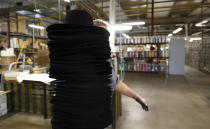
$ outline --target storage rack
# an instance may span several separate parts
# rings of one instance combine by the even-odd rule
[[[205,72],[210,73],[210,59],[209,61],[210,57],[210,38],[204,38],[201,40],[195,41],[186,43],[186,65],[188,65],[201,71]]]
[[[210,38],[203,38],[202,41],[201,49],[200,54],[199,69],[204,72],[210,73],[210,59],[209,61],[210,57]]]
[[[123,47],[127,48],[130,47],[144,47],[147,45],[151,45],[155,47],[156,49],[156,51],[147,51],[143,50],[139,51],[134,51],[128,52],[127,50],[122,52],[122,56],[125,63],[124,68],[125,71],[134,72],[156,72],[167,71],[168,69],[167,60],[168,62],[169,57],[168,48],[166,49],[162,47],[164,45],[168,47],[167,36],[145,36],[143,37],[125,38],[119,39],[121,38],[116,38],[115,43],[116,46],[119,46],[121,41],[122,48]],[[147,64],[146,60],[152,60],[152,62],[155,60],[155,63],[148,63]],[[163,64],[159,61],[163,61],[166,63],[164,64]],[[117,54],[120,59],[119,53],[118,51]],[[138,62],[138,61],[144,61],[139,63]],[[162,48],[163,50],[160,49]],[[137,60],[137,64],[136,62]]]

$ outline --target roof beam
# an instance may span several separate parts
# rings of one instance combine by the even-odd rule
[[[165,9],[174,8],[178,9],[185,8],[190,8],[194,7],[199,6],[201,5],[201,3],[189,3],[191,4],[187,3],[189,4],[182,4],[170,6],[166,6],[156,7],[153,9]],[[133,9],[121,10],[121,11],[125,13],[128,12],[143,11],[148,10],[152,10],[151,6],[150,8],[137,8]],[[203,3],[202,5],[204,6],[210,6],[210,2],[206,3]],[[119,12],[119,10],[116,11]],[[108,13],[108,12],[109,11],[105,12]]]
[[[198,15],[200,16],[194,15],[196,16],[191,16],[186,19],[187,18],[181,17],[167,18],[168,17],[162,18],[157,18],[157,17],[155,18],[159,20],[155,20],[154,25],[172,25],[181,24],[185,24],[189,21],[191,21],[191,23],[195,23],[199,22],[204,19],[209,18],[209,15],[204,15],[202,16]],[[149,18],[150,19],[146,18],[148,19],[141,19],[141,20],[146,22],[146,25],[151,24],[150,21],[151,23],[151,19]],[[121,22],[125,22],[127,21],[123,21]]]

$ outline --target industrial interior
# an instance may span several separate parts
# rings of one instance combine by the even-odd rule
[[[54,24],[64,24],[66,14],[72,10],[85,10],[92,16],[93,20],[97,20],[101,21],[107,25],[110,34],[109,41],[111,50],[111,54],[114,70],[119,79],[146,99],[149,108],[148,112],[143,111],[140,105],[130,98],[115,91],[112,100],[112,105],[113,119],[112,123],[107,129],[210,129],[210,67],[210,0],[0,0],[0,72],[1,76],[0,93],[0,129],[51,129],[52,108],[50,101],[52,96],[51,92],[51,82],[56,79],[49,77],[50,61],[48,44],[47,27]]]

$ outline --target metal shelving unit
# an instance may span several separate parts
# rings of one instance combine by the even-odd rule
[[[122,53],[122,57],[124,61],[124,71],[129,72],[144,72],[144,73],[148,72],[152,73],[166,71],[168,70],[168,67],[167,62],[165,66],[162,64],[160,63],[164,60],[166,63],[169,58],[168,56],[168,52],[167,51],[167,56],[162,54],[161,51],[162,45],[168,45],[167,39],[166,36],[145,36],[143,37],[137,37],[128,39],[124,38],[120,40],[121,39],[116,39],[116,44],[114,45],[118,46],[122,45],[124,47],[141,47],[139,46],[145,47],[145,45],[150,45],[154,46],[156,50],[154,51],[136,51],[131,52],[132,54],[126,51],[126,54]],[[120,54],[118,51],[117,56],[118,54],[118,59],[120,58]],[[144,61],[144,63],[140,62],[141,63],[136,63],[141,60],[142,61]],[[147,60],[149,60],[153,63],[147,63],[150,61]],[[144,52],[145,52],[147,53],[145,54]],[[118,66],[121,67],[123,66]],[[120,43],[121,41],[121,45]]]

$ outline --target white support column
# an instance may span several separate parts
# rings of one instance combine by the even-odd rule
[[[188,34],[189,36],[188,31],[188,24],[185,24],[185,31],[186,43],[190,42],[189,41],[189,37]]]
[[[109,10],[109,23],[112,25],[116,23],[116,6],[115,8],[116,4],[116,1],[114,0],[110,0],[109,7],[110,7]],[[115,39],[115,35],[116,35],[114,30],[110,30],[110,40],[109,38],[110,42],[111,51],[114,52],[115,52],[115,43],[114,45]]]

